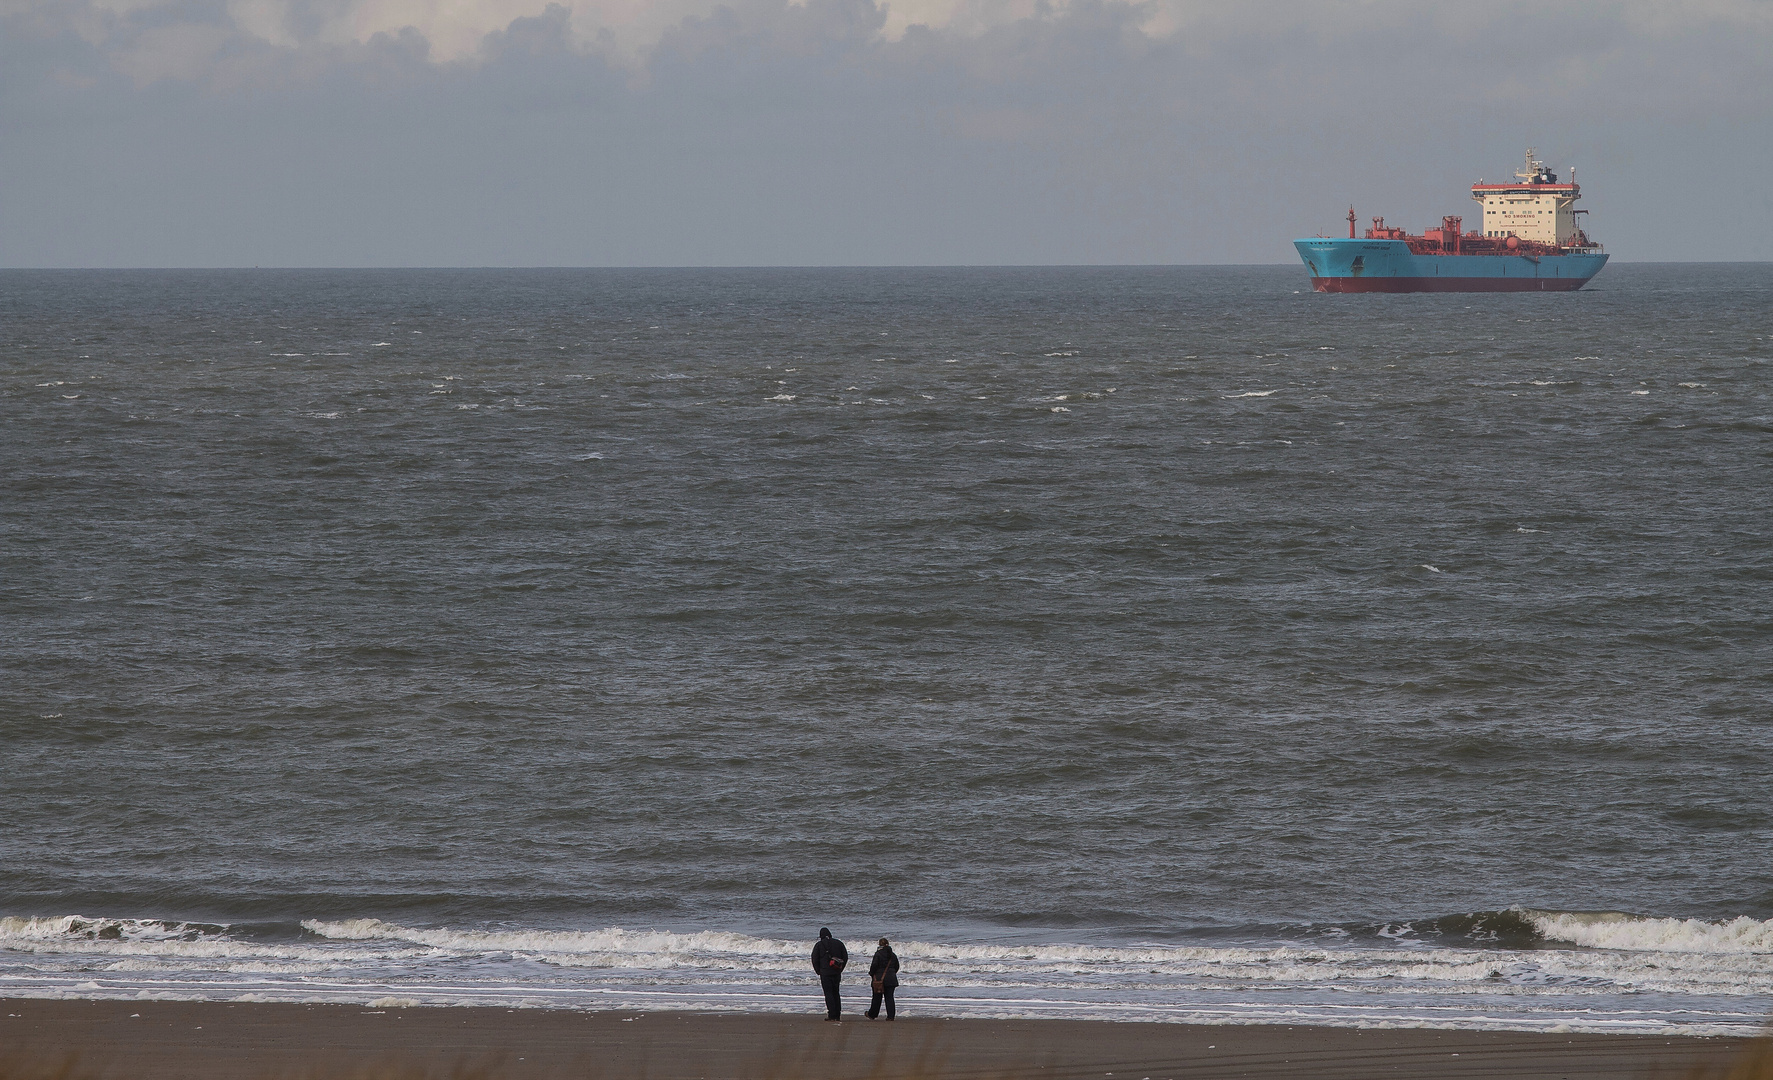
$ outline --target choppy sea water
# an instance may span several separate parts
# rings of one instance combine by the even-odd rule
[[[818,1010],[805,952],[828,924],[861,956],[884,933],[905,959],[902,1008],[925,1013],[1615,1030],[1751,1031],[1773,1008],[1773,548],[1773,266],[1611,266],[1584,292],[1554,296],[1317,296],[1299,268],[0,273],[0,994]]]

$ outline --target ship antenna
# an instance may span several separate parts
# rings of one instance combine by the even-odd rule
[[[1354,209],[1351,203],[1347,218],[1349,225],[1349,238],[1356,238],[1356,225],[1357,217]]]

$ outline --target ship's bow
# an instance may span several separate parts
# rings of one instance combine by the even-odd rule
[[[1295,247],[1309,272],[1314,290],[1321,292],[1390,291],[1390,287],[1413,276],[1413,258],[1406,244],[1393,240],[1318,238],[1295,239]]]

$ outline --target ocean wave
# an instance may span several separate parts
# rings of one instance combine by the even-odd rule
[[[1756,946],[1766,926],[1746,918],[1718,923],[1510,909],[1395,923],[1355,923],[1241,931],[1256,940],[1105,943],[903,940],[896,942],[910,992],[934,1015],[1064,1016],[1222,1023],[1288,1022],[1532,1029],[1737,1030],[1744,1016],[1773,1007],[1773,968]],[[797,1009],[805,1004],[809,942],[731,931],[410,926],[374,917],[241,926],[149,919],[71,916],[0,919],[0,984],[13,995],[365,1002],[394,997],[433,1004],[546,1005],[565,1008]],[[1284,932],[1313,940],[1274,940]]]
[[[1382,940],[1406,947],[1461,947],[1508,950],[1529,950],[1571,945],[1587,949],[1718,954],[1773,954],[1773,920],[1762,921],[1745,916],[1713,920],[1635,915],[1630,913],[1540,910],[1518,907],[1393,922],[1310,925],[1296,929],[1297,936],[1309,939]]]
[[[1716,921],[1638,916],[1624,913],[1542,912],[1523,912],[1544,939],[1599,949],[1716,954],[1773,954],[1773,920],[1755,920],[1745,916]]]
[[[153,919],[89,918],[81,914],[49,917],[0,917],[0,946],[16,941],[39,941],[63,943],[78,939],[97,941],[196,941],[205,937],[225,934],[226,928],[220,925]]]
[[[610,954],[699,954],[718,953],[799,955],[810,948],[800,943],[719,931],[678,933],[611,928],[595,931],[551,931],[537,930],[491,931],[441,928],[433,929],[406,927],[373,918],[337,921],[303,920],[300,926],[311,933],[333,940],[394,940],[464,951],[556,952]]]
[[[363,949],[347,955],[324,946],[292,941],[267,941],[238,937],[235,929],[227,926],[152,919],[95,918],[79,915],[48,917],[0,917],[0,950],[43,956],[154,956],[170,961],[286,961],[327,964],[350,962],[403,960],[425,951],[410,945]]]
[[[1613,951],[1535,948],[1554,935],[1538,929],[1541,920],[1554,927],[1559,916],[1511,910],[1370,927],[1372,943],[1353,940],[1327,946],[1152,944],[1117,946],[1053,943],[951,943],[903,939],[894,945],[903,962],[948,985],[974,978],[1047,987],[1079,980],[1149,983],[1160,978],[1263,985],[1401,983],[1483,987],[1544,985],[1608,987],[1612,993],[1647,987],[1676,993],[1773,993],[1773,972],[1746,950],[1674,950],[1672,956],[1647,948],[1616,956]],[[370,918],[338,922],[304,921],[303,928],[332,942],[424,946],[440,956],[473,957],[509,955],[564,968],[747,973],[766,980],[803,970],[808,943],[721,931],[677,932],[612,928],[596,931],[484,930],[409,927]],[[1458,939],[1436,945],[1434,937]]]

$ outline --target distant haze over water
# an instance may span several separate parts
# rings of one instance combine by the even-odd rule
[[[904,943],[904,1008],[965,1014],[1748,1031],[1773,1008],[1773,546],[1773,265],[1623,265],[1569,295],[1318,296],[1301,268],[532,271],[0,272],[0,993],[817,1009],[803,953],[823,923],[861,952],[882,933]]]

